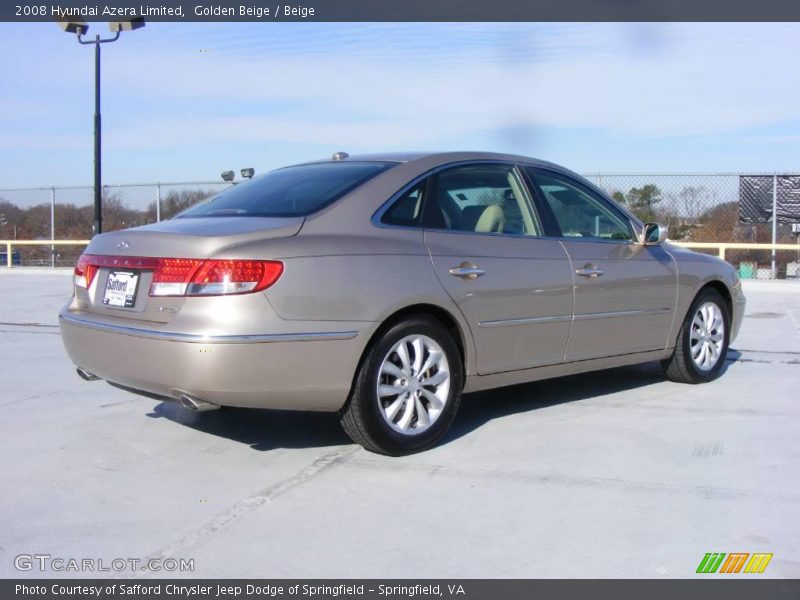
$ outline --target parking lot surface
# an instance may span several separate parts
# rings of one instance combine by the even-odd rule
[[[15,270],[0,273],[0,446],[0,515],[0,577],[127,576],[129,572],[18,572],[13,561],[20,554],[46,554],[64,559],[193,558],[195,572],[136,571],[135,576],[238,577],[445,577],[449,578],[510,577],[691,577],[706,552],[769,552],[775,555],[762,577],[800,577],[800,282],[745,282],[748,304],[742,332],[733,345],[724,375],[710,385],[690,386],[666,382],[657,363],[569,377],[466,396],[454,426],[443,443],[427,452],[402,459],[370,454],[349,441],[334,415],[230,409],[194,415],[178,406],[132,395],[101,382],[82,382],[61,348],[56,314],[71,292],[70,272]]]

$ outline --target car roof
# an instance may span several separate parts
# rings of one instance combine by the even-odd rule
[[[428,163],[446,164],[452,162],[478,160],[493,160],[510,161],[532,165],[536,165],[566,170],[559,165],[538,159],[519,155],[479,151],[457,151],[453,152],[391,152],[348,155],[344,158],[333,159],[333,157],[305,162],[300,164],[314,164],[330,162],[384,162],[407,163],[425,159]]]
[[[372,206],[376,198],[387,199],[414,179],[439,168],[454,164],[475,161],[493,161],[511,163],[541,168],[571,176],[606,198],[610,202],[614,202],[604,190],[574,171],[554,163],[520,155],[480,151],[458,151],[456,152],[392,152],[348,155],[344,152],[340,152],[326,159],[305,162],[301,164],[326,164],[340,162],[375,162],[394,163],[395,167],[387,169],[348,194],[350,202],[337,201],[328,209],[321,211],[321,217],[330,212],[348,214],[340,220],[349,227],[364,213],[372,214],[379,206]],[[616,207],[631,219],[635,225],[641,226],[641,222],[624,204]],[[357,197],[363,200],[353,202]]]

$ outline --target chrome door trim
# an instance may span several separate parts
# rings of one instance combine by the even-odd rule
[[[626,240],[615,240],[616,242],[633,243],[642,243],[642,236],[644,224],[638,217],[621,206],[604,190],[586,178],[565,169],[552,168],[558,165],[526,165],[538,172],[564,177],[580,187],[584,187],[598,196],[600,201],[608,208],[628,223],[634,239]],[[522,168],[528,178],[530,187],[540,201],[544,201],[534,177],[528,173],[526,168]],[[599,238],[583,238],[587,241],[603,241]],[[562,236],[558,239],[572,240],[572,236]]]
[[[650,314],[660,314],[674,311],[672,308],[647,308],[645,309],[639,309],[619,311],[615,311],[592,313],[584,313],[574,315],[573,321],[589,320],[593,319],[610,318],[634,316],[640,316]]]
[[[666,313],[672,311],[672,308],[651,308],[647,309],[640,309],[620,311],[614,311],[594,313],[586,313],[573,315],[563,315],[540,317],[508,319],[485,321],[477,323],[479,327],[499,327],[558,322],[569,321],[576,321],[605,318],[612,318]]]
[[[230,344],[313,341],[332,340],[345,340],[354,338],[358,335],[358,331],[324,332],[312,332],[277,334],[208,335],[170,332],[102,323],[69,315],[60,314],[59,319],[71,325],[111,333],[168,341],[207,344]]]
[[[379,228],[396,229],[407,229],[420,230],[424,229],[421,225],[413,226],[386,224],[381,221],[384,214],[400,197],[425,179],[434,175],[444,170],[456,167],[478,164],[507,165],[517,167],[522,163],[514,160],[492,159],[468,159],[454,161],[436,166],[417,176],[395,193],[374,212],[371,218],[372,225]],[[426,229],[432,231],[437,231],[484,235],[515,235],[519,237],[530,238],[535,236],[486,232],[477,232],[459,231],[444,229]],[[520,177],[522,185],[526,185],[524,178]],[[536,211],[535,206],[531,209]]]
[[[538,317],[509,319],[495,320],[479,322],[477,326],[486,328],[493,327],[499,327],[523,325],[541,323],[551,323],[568,321],[572,321],[572,315],[559,315],[555,316]]]

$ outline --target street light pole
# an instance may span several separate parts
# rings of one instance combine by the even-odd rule
[[[95,103],[94,126],[94,231],[96,235],[102,233],[102,197],[101,174],[102,170],[101,165],[101,103],[100,99],[101,95],[101,62],[100,37],[98,34],[95,39]]]
[[[143,17],[135,17],[127,21],[109,22],[109,28],[114,33],[113,37],[103,39],[97,34],[93,40],[84,40],[83,36],[88,32],[89,26],[82,20],[60,22],[59,24],[65,32],[77,34],[77,39],[80,44],[85,45],[95,44],[95,102],[94,125],[94,218],[93,231],[95,235],[102,233],[102,190],[101,145],[101,44],[116,41],[120,36],[120,31],[131,31],[144,27],[145,23]]]
[[[82,34],[78,33],[78,43],[85,45],[94,44],[95,48],[95,101],[94,124],[94,220],[93,231],[94,235],[102,233],[102,174],[101,151],[101,44],[115,41],[121,36],[118,30],[113,37],[104,39],[97,35],[93,41],[82,40]]]

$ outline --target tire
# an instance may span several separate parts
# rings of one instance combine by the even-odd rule
[[[372,452],[394,456],[406,455],[428,449],[439,441],[449,428],[458,410],[463,382],[462,360],[458,347],[450,334],[439,321],[427,316],[414,316],[392,325],[378,337],[367,351],[360,364],[348,401],[340,413],[342,427],[352,440]]]
[[[712,288],[704,288],[697,296],[693,302],[681,327],[672,357],[662,362],[667,378],[675,382],[695,384],[708,382],[717,378],[723,368],[728,349],[730,330],[730,312],[727,304],[720,294]],[[721,321],[723,331],[719,331],[718,321]]]

